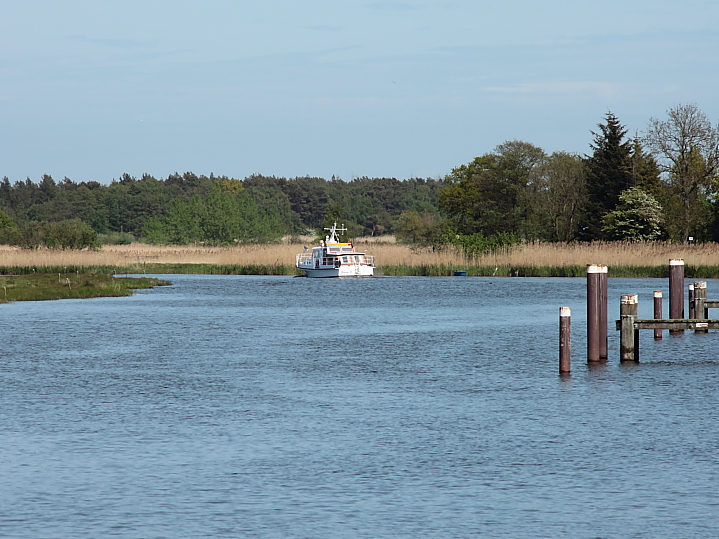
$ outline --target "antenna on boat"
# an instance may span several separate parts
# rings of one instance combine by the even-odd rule
[[[326,236],[326,242],[330,243],[339,243],[339,239],[336,232],[346,232],[347,230],[343,223],[341,228],[337,228],[336,221],[333,225],[331,228],[324,228],[324,230],[330,231],[330,234]]]

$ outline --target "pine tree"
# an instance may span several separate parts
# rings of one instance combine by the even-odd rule
[[[653,156],[649,153],[645,152],[639,138],[635,137],[632,141],[631,170],[632,178],[632,186],[639,188],[660,201],[663,196],[663,188],[660,176],[660,168]]]
[[[586,157],[586,174],[587,202],[580,232],[581,239],[587,240],[606,239],[602,230],[602,219],[604,215],[615,208],[618,202],[621,192],[633,186],[631,155],[632,155],[632,146],[630,141],[624,139],[627,132],[613,113],[608,112],[605,117],[605,124],[599,123],[600,133],[592,131],[594,138],[594,143],[590,145],[593,151],[592,155]]]

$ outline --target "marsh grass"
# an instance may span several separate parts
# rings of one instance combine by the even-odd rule
[[[0,303],[5,303],[11,301],[36,301],[66,299],[82,299],[96,297],[118,297],[131,295],[133,289],[145,289],[170,284],[169,282],[152,278],[121,278],[110,275],[102,274],[70,273],[37,273],[35,274],[9,275],[0,276]]]
[[[643,277],[666,277],[669,258],[685,259],[685,276],[690,277],[719,278],[719,244],[684,245],[664,243],[599,242],[586,244],[558,244],[530,243],[518,245],[480,256],[468,258],[457,247],[449,246],[441,249],[415,248],[405,244],[375,241],[368,242],[360,238],[355,243],[356,249],[375,256],[376,275],[452,275],[454,270],[465,270],[469,276],[585,276],[586,264],[607,264],[612,276]],[[294,266],[295,255],[303,250],[302,243],[289,243],[219,247],[197,246],[159,246],[134,243],[129,245],[107,245],[98,250],[68,251],[45,249],[27,250],[0,245],[0,273],[30,273],[34,271],[82,271],[98,273],[198,273],[222,274],[289,275],[301,274]]]

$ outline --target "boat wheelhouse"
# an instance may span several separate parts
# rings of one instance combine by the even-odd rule
[[[329,231],[324,241],[320,241],[320,246],[312,248],[311,252],[305,252],[296,255],[296,267],[304,271],[307,277],[319,278],[332,277],[368,277],[373,276],[374,264],[374,257],[355,250],[353,244],[349,242],[345,243],[339,241],[338,232],[345,232],[346,228],[338,228],[335,222]]]

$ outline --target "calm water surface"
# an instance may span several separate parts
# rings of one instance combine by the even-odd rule
[[[210,537],[329,538],[424,537],[719,538],[719,332],[652,339],[651,332],[642,332],[642,363],[625,367],[618,363],[618,334],[610,329],[610,362],[596,369],[585,366],[585,279],[397,278],[322,280],[284,277],[169,276],[175,285],[137,293],[134,297],[0,305],[0,538],[155,538]],[[610,279],[610,318],[617,318],[620,293],[640,293],[640,316],[652,317],[652,290],[667,288],[666,280]],[[558,307],[573,307],[573,374],[567,378],[557,376]],[[719,297],[719,281],[709,281],[709,298]]]

